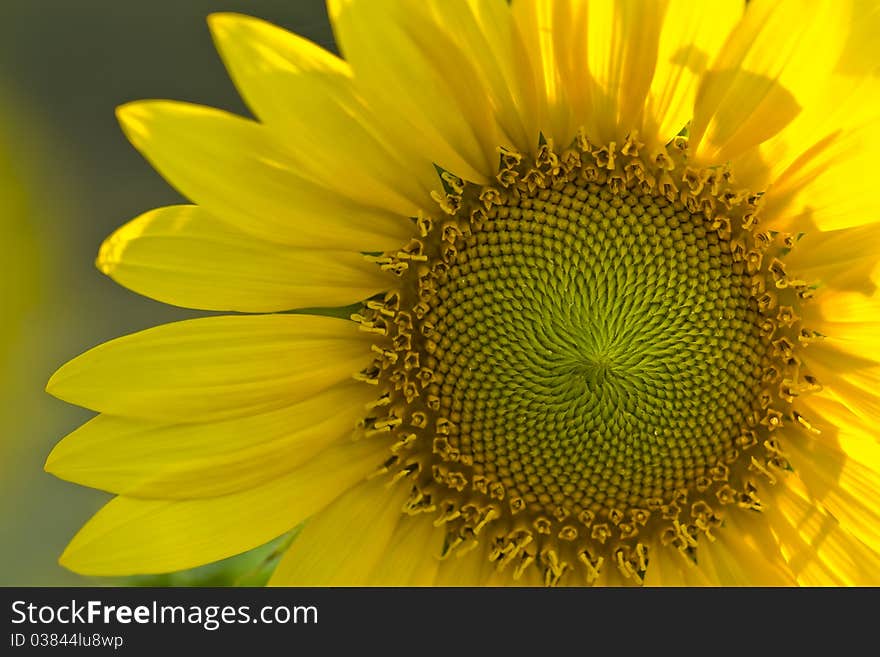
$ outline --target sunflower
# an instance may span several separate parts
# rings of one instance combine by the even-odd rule
[[[57,445],[45,468],[61,478],[117,494],[75,535],[60,563],[86,575],[156,573],[188,568],[249,550],[306,523],[281,558],[270,583],[285,585],[759,585],[880,584],[880,448],[877,441],[880,307],[875,288],[880,227],[872,170],[879,156],[877,2],[731,2],[560,0],[329,0],[329,13],[344,60],[295,35],[251,17],[219,13],[208,20],[221,56],[257,121],[186,103],[147,100],[122,106],[117,113],[129,141],[193,204],[153,209],[119,229],[101,246],[97,267],[122,285],[160,301],[190,308],[240,312],[163,325],[100,345],[63,366],[48,382],[51,394],[100,413]]]

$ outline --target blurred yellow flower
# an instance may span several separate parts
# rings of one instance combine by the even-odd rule
[[[37,252],[30,201],[33,190],[29,184],[33,182],[23,171],[32,163],[19,161],[21,134],[27,134],[28,124],[16,109],[9,93],[0,88],[0,244],[3,248],[3,274],[0,278],[0,391],[6,403],[0,408],[0,425],[8,438],[0,443],[0,476],[8,481],[16,466],[15,449],[19,445],[10,437],[14,434],[12,421],[21,410],[22,397],[21,366],[26,360],[21,351],[21,337],[42,294],[43,277],[40,259]]]
[[[309,520],[274,572],[274,584],[723,584],[880,584],[880,455],[876,433],[880,308],[875,288],[880,230],[873,171],[879,152],[876,26],[878,2],[799,1],[707,2],[436,0],[329,0],[329,12],[344,60],[259,19],[227,14],[211,16],[210,27],[231,76],[259,120],[177,102],[149,101],[123,106],[118,116],[132,144],[195,205],[156,208],[121,228],[100,249],[98,268],[133,290],[165,302],[199,309],[242,312],[161,326],[101,345],[63,366],[48,383],[51,394],[101,413],[56,446],[45,467],[60,477],[117,494],[75,537],[60,560],[79,573],[104,575],[163,572],[187,568],[251,549]],[[355,305],[350,320],[288,310]]]
[[[4,248],[4,274],[0,279],[0,307],[3,319],[0,323],[0,384],[7,374],[8,360],[12,354],[17,337],[24,326],[27,311],[34,305],[39,285],[39,279],[34,235],[28,208],[28,193],[21,171],[21,163],[14,160],[8,128],[13,127],[21,129],[24,124],[17,117],[13,120],[11,111],[0,102],[0,115],[4,120],[0,127],[0,243]]]

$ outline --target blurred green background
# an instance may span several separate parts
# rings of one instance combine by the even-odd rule
[[[204,17],[215,11],[236,11],[264,18],[332,48],[332,35],[322,0],[0,0],[0,241],[3,257],[0,299],[0,585],[83,585],[119,583],[115,581],[82,578],[57,566],[57,558],[78,528],[110,496],[55,479],[42,471],[43,461],[54,444],[92,414],[49,397],[43,390],[48,377],[60,364],[102,341],[158,324],[194,316],[198,313],[159,304],[121,288],[95,270],[93,263],[102,239],[125,222],[148,209],[182,201],[125,140],[113,117],[115,106],[138,98],[169,98],[196,102],[247,114],[213,48]],[[132,584],[226,584],[235,581],[258,583],[268,548],[240,558],[171,577],[125,580]]]

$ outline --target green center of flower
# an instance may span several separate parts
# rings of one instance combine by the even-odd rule
[[[773,435],[784,422],[809,423],[790,407],[794,398],[818,385],[799,365],[797,345],[816,337],[800,326],[797,310],[811,292],[805,283],[789,277],[782,262],[794,239],[759,229],[760,197],[734,188],[728,170],[689,167],[686,140],[678,139],[660,152],[645,155],[636,139],[597,148],[581,137],[560,155],[544,144],[533,159],[503,149],[495,184],[478,187],[443,172],[444,193],[435,196],[443,212],[417,219],[418,236],[405,248],[373,259],[379,266],[400,276],[400,286],[353,317],[377,337],[375,363],[358,377],[379,387],[379,397],[364,425],[366,436],[390,438],[390,456],[381,468],[412,492],[402,512],[432,515],[434,524],[447,528],[443,557],[480,547],[495,566],[517,578],[534,567],[545,584],[559,583],[579,570],[578,581],[594,582],[608,563],[636,581],[644,580],[651,546],[670,546],[694,560],[699,539],[711,540],[727,505],[760,512],[756,476],[773,481],[789,466]]]
[[[756,401],[766,343],[761,341],[757,309],[750,303],[749,276],[733,271],[729,242],[722,241],[705,215],[689,213],[681,204],[631,189],[616,193],[606,184],[586,183],[522,198],[510,196],[456,243],[457,255],[437,284],[437,301],[423,320],[435,331],[425,363],[436,375],[427,393],[439,397],[439,414],[451,421],[441,449],[472,458],[473,475],[503,485],[507,496],[521,499],[533,510],[551,514],[556,507],[596,513],[645,506],[649,498],[669,498],[678,488],[692,488],[734,443]]]

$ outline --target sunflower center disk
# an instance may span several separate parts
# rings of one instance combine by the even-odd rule
[[[545,144],[534,161],[503,150],[497,185],[478,188],[445,173],[446,194],[437,196],[444,215],[418,219],[419,237],[402,251],[376,259],[379,265],[402,276],[400,290],[372,303],[355,319],[381,336],[375,366],[362,377],[386,388],[375,407],[388,414],[367,419],[368,434],[393,434],[392,455],[384,468],[413,488],[405,512],[435,514],[435,524],[447,526],[446,554],[484,546],[490,559],[517,578],[534,565],[546,583],[556,583],[576,567],[592,582],[606,562],[640,582],[647,570],[649,542],[656,541],[693,554],[698,537],[722,523],[716,507],[731,504],[760,509],[750,476],[788,467],[770,435],[783,421],[791,399],[816,383],[799,377],[793,346],[807,334],[795,332],[795,308],[808,294],[805,285],[789,279],[779,258],[788,246],[784,238],[757,231],[758,198],[730,190],[728,173],[687,168],[687,142],[679,139],[671,150],[644,159],[635,140],[598,149],[582,139],[559,155]]]
[[[749,308],[748,276],[732,272],[730,253],[722,253],[719,237],[705,219],[662,199],[593,183],[580,187],[571,184],[559,191],[542,190],[532,198],[512,198],[488,211],[488,218],[460,240],[455,261],[438,285],[437,300],[424,321],[434,327],[438,340],[426,362],[437,377],[430,389],[440,400],[439,414],[452,422],[441,448],[473,459],[473,475],[503,484],[506,496],[522,499],[529,508],[548,515],[560,508],[606,515],[616,508],[645,507],[651,498],[667,498],[680,488],[689,487],[724,455],[753,405],[767,347],[760,339],[757,310]]]

